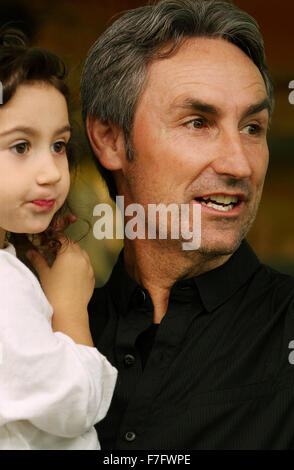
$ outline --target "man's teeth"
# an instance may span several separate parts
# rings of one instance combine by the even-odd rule
[[[225,204],[237,203],[238,201],[238,197],[236,196],[215,195],[214,195],[205,197],[201,198],[205,200],[207,200],[214,201],[218,203]]]
[[[203,197],[200,201],[202,205],[213,208],[220,211],[229,211],[233,209],[235,205],[238,201],[238,197],[236,196],[214,195],[211,196]]]
[[[211,202],[207,202],[201,201],[201,205],[214,208],[215,209],[221,211],[229,211],[233,209],[234,208],[234,204],[230,204],[225,206],[214,204]]]

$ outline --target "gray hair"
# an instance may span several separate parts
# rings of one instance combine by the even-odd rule
[[[88,53],[81,80],[81,94],[82,112],[84,123],[88,115],[96,117],[103,121],[108,121],[120,126],[123,131],[126,143],[127,157],[132,159],[131,139],[130,139],[136,105],[144,87],[147,68],[151,61],[155,58],[165,57],[175,51],[187,37],[198,37],[221,38],[234,44],[247,54],[258,68],[264,80],[270,104],[272,109],[274,104],[273,89],[272,81],[266,65],[263,40],[257,23],[254,18],[231,3],[217,0],[161,0],[157,4],[140,7],[127,12],[111,25],[94,44]],[[116,189],[111,172],[102,167],[95,157],[96,163],[107,184],[111,197],[115,199]],[[167,53],[162,54],[158,52],[168,43],[172,43],[171,47]]]

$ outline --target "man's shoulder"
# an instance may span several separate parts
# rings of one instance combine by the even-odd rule
[[[262,263],[252,279],[252,283],[251,287],[261,296],[268,299],[271,299],[272,304],[279,308],[285,308],[290,306],[294,313],[294,276],[282,272],[266,264]]]
[[[90,328],[93,339],[96,345],[97,339],[105,329],[107,322],[109,318],[109,311],[107,295],[107,282],[105,285],[101,286],[95,288],[91,299],[88,305],[89,323]]]
[[[107,296],[108,290],[108,281],[103,285],[95,287],[94,291],[89,303],[88,308],[89,312],[90,312],[97,309],[98,308],[100,309],[107,304],[107,300],[108,294]]]
[[[284,273],[267,264],[261,262],[260,267],[260,268],[257,273],[258,278],[259,277],[264,277],[269,284],[271,285],[275,285],[282,288],[282,287],[287,288],[294,289],[294,275]]]

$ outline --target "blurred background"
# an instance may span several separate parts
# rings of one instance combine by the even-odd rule
[[[294,78],[294,0],[234,0],[235,4],[254,16],[258,22],[264,38],[268,65],[274,79],[276,106],[269,136],[270,163],[262,201],[258,216],[248,238],[260,259],[283,272],[294,274],[294,106],[289,103],[289,84]],[[110,202],[106,189],[92,161],[83,130],[79,107],[79,81],[84,61],[88,50],[97,38],[119,15],[123,11],[146,4],[141,0],[41,0],[0,0],[0,23],[11,22],[26,32],[33,44],[51,49],[63,58],[70,70],[69,83],[73,98],[73,118],[80,131],[78,135],[81,167],[73,183],[70,198],[77,215],[90,221],[93,225],[97,219],[93,214],[93,209],[96,204],[103,202]],[[81,220],[70,228],[70,234],[76,239],[80,233],[86,234],[79,244],[88,251],[94,266],[97,285],[104,284],[109,276],[118,253],[122,246],[122,240],[96,240],[85,222]]]

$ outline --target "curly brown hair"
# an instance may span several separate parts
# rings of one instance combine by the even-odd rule
[[[30,47],[27,39],[24,33],[19,30],[8,28],[4,26],[0,30],[0,76],[2,88],[2,106],[4,106],[14,95],[19,85],[35,82],[43,82],[51,85],[61,92],[65,99],[69,108],[70,106],[70,101],[69,89],[65,82],[67,75],[65,64],[60,58],[50,51],[46,49],[37,47]],[[7,239],[12,242],[16,249],[18,257],[25,263],[29,265],[28,261],[25,256],[25,252],[34,245],[37,245],[41,252],[45,255],[47,259],[55,255],[60,245],[58,237],[59,228],[58,219],[66,217],[66,213],[72,212],[67,199],[62,207],[56,212],[50,224],[46,230],[40,234],[29,236],[26,234],[8,233]],[[67,146],[67,153],[71,174],[75,170],[77,165],[71,140]]]

